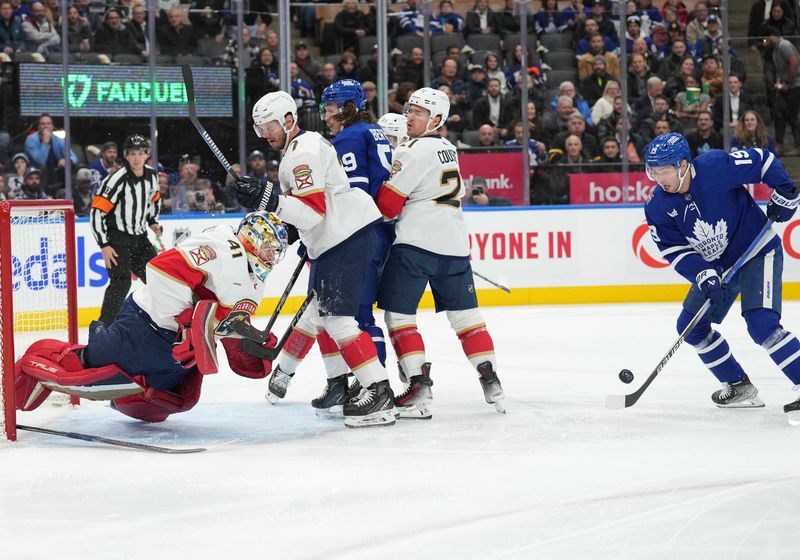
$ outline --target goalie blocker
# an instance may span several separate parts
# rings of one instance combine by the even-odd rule
[[[92,400],[111,400],[113,408],[130,417],[149,422],[162,422],[171,414],[187,411],[196,405],[200,397],[203,374],[217,373],[216,348],[214,335],[216,302],[205,300],[176,317],[179,327],[177,333],[154,327],[145,313],[128,297],[118,319],[109,330],[96,325],[90,332],[89,344],[84,347],[46,338],[33,344],[15,365],[16,409],[24,411],[34,410],[54,391]],[[142,372],[136,366],[136,361],[122,352],[127,345],[117,336],[123,331],[142,333],[137,345],[139,349],[158,347],[167,349],[173,363],[171,368]],[[271,362],[241,351],[238,338],[227,337],[221,339],[231,370],[242,376],[255,379],[266,377],[271,370]],[[131,365],[133,372],[126,371],[114,363],[97,367],[89,367],[86,362],[88,353],[102,351],[108,346],[116,348],[119,361]],[[264,344],[264,348],[274,348],[277,339],[272,334]],[[143,329],[135,322],[147,322],[147,328]],[[137,327],[131,331],[121,326]]]

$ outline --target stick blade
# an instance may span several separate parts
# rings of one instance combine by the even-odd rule
[[[627,399],[625,395],[607,395],[605,404],[606,408],[611,409],[623,409],[627,407]]]

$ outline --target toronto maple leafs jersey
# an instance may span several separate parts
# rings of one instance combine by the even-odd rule
[[[750,183],[764,183],[785,193],[795,187],[775,155],[767,150],[758,147],[729,153],[722,150],[712,150],[694,159],[688,192],[681,194],[667,192],[658,187],[645,207],[645,215],[653,238],[662,254],[684,278],[693,283],[699,271],[712,267],[719,267],[726,272],[746,250],[768,220],[744,186]],[[780,245],[780,239],[771,230],[762,240],[756,254],[767,252]]]
[[[392,148],[380,125],[361,122],[346,127],[333,139],[332,143],[347,174],[350,186],[359,188],[367,192],[373,199],[377,197],[378,192],[390,173],[392,160]]]

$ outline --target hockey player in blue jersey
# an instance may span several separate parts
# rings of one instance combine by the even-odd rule
[[[738,295],[742,295],[742,312],[751,338],[764,349],[795,386],[800,385],[800,340],[780,325],[783,257],[780,239],[772,230],[765,236],[750,258],[728,284],[722,285],[721,277],[749,247],[769,218],[782,223],[792,218],[800,201],[796,187],[775,155],[766,149],[754,148],[729,153],[721,150],[711,150],[692,161],[687,139],[677,132],[659,135],[647,146],[645,155],[647,175],[660,185],[644,209],[652,237],[663,255],[680,275],[692,283],[677,322],[677,329],[681,333],[707,299],[713,301],[709,312],[685,338],[696,350],[700,358],[722,384],[722,388],[712,394],[712,401],[720,408],[764,407],[758,391],[734,357],[725,338],[711,326],[723,320]],[[744,187],[748,183],[765,183],[774,189],[765,215]],[[800,399],[783,407],[788,414],[800,414]]]
[[[376,124],[375,118],[367,108],[366,92],[357,80],[343,79],[330,85],[323,92],[320,106],[321,118],[327,123],[334,135],[332,143],[346,173],[351,187],[362,189],[374,198],[390,174],[392,159],[392,148],[382,128]],[[375,227],[377,242],[368,271],[356,319],[361,330],[369,333],[377,349],[380,362],[385,366],[386,348],[383,331],[375,323],[372,307],[377,298],[377,291],[381,273],[394,237],[392,224],[378,223]],[[349,389],[347,379],[349,368],[340,355],[336,343],[324,330],[317,337],[328,377],[327,385],[322,395],[312,401],[312,406],[317,409],[336,410],[344,404],[348,395],[355,395],[361,389],[357,381]],[[284,397],[293,373],[277,369],[270,379],[268,399],[272,402]]]

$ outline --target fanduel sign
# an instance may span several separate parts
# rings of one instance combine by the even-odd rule
[[[64,88],[66,87],[72,117],[102,116],[107,117],[147,117],[150,113],[150,105],[155,102],[157,115],[163,117],[187,116],[187,98],[180,67],[157,67],[155,82],[151,81],[148,66],[121,66],[71,65],[65,80],[61,65],[20,64],[20,103],[22,115],[38,115],[44,112],[61,116],[64,112]],[[231,72],[229,68],[200,67],[193,68],[198,114],[202,116],[232,117],[232,89]]]

